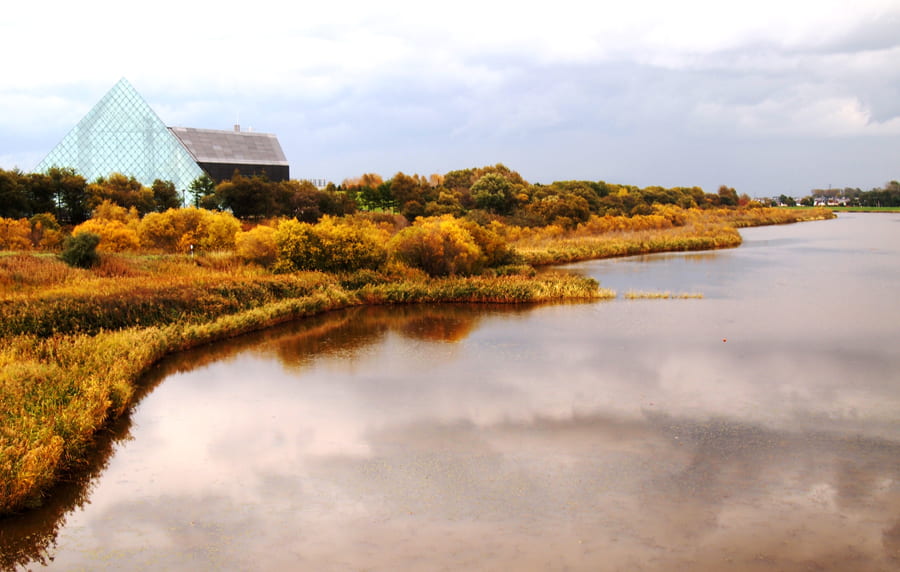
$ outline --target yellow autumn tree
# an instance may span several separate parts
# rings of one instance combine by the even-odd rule
[[[121,222],[127,225],[133,225],[135,229],[140,220],[140,215],[135,207],[126,208],[108,200],[104,200],[93,210],[91,219],[113,220]]]
[[[58,250],[62,245],[65,237],[55,216],[51,213],[39,213],[28,219],[31,226],[31,238],[32,244],[43,250]]]
[[[92,233],[97,235],[101,238],[96,250],[103,252],[115,252],[134,251],[140,249],[140,243],[137,230],[140,220],[137,209],[123,207],[108,200],[104,200],[93,209],[92,218],[80,224],[73,229],[72,236],[82,233]]]
[[[476,273],[486,266],[488,259],[472,234],[460,221],[449,215],[439,217],[419,218],[413,225],[402,230],[391,239],[388,248],[393,258],[409,266],[420,269],[433,276],[463,275]]]
[[[0,217],[0,250],[28,250],[32,247],[31,234],[31,226],[28,220],[24,218],[18,219],[4,218]]]
[[[245,261],[252,262],[265,266],[272,265],[278,256],[278,248],[275,237],[276,230],[273,226],[259,225],[248,231],[239,231],[235,236],[235,249],[238,256]]]

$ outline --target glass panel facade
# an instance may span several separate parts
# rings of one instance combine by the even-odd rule
[[[89,181],[108,176],[115,172],[134,177],[148,187],[156,179],[171,181],[178,190],[186,190],[192,181],[204,173],[190,154],[131,85],[123,77],[34,169],[42,173],[52,167],[73,167]]]

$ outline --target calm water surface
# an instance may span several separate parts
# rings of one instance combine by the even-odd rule
[[[900,215],[845,214],[839,220],[745,230],[742,248],[712,253],[668,254],[575,264],[567,269],[592,276],[622,294],[629,290],[701,292],[702,300],[643,300],[531,307],[444,306],[358,309],[325,316],[176,357],[162,365],[147,381],[147,395],[111,436],[85,477],[64,487],[47,507],[18,520],[0,521],[5,561],[53,569],[418,570],[898,570],[900,560]]]

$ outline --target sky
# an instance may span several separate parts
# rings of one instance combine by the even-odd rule
[[[641,186],[700,186],[711,193],[723,184],[754,197],[809,194],[810,189],[852,187],[868,190],[900,178],[900,0],[680,0],[514,2],[487,0],[446,3],[340,0],[310,3],[161,0],[124,9],[120,1],[46,1],[6,5],[0,24],[0,53],[4,54],[4,76],[0,83],[0,168],[30,171],[120,78],[126,77],[167,125],[230,130],[234,124],[277,135],[291,167],[291,178],[342,179],[373,172],[388,178],[398,172],[428,174],[503,163],[534,183],[579,179]]]

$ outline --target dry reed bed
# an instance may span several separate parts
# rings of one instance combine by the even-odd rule
[[[677,293],[672,293],[668,291],[657,292],[637,291],[629,291],[624,294],[624,298],[629,300],[644,299],[699,299],[703,298],[703,293],[691,293],[687,292]]]

